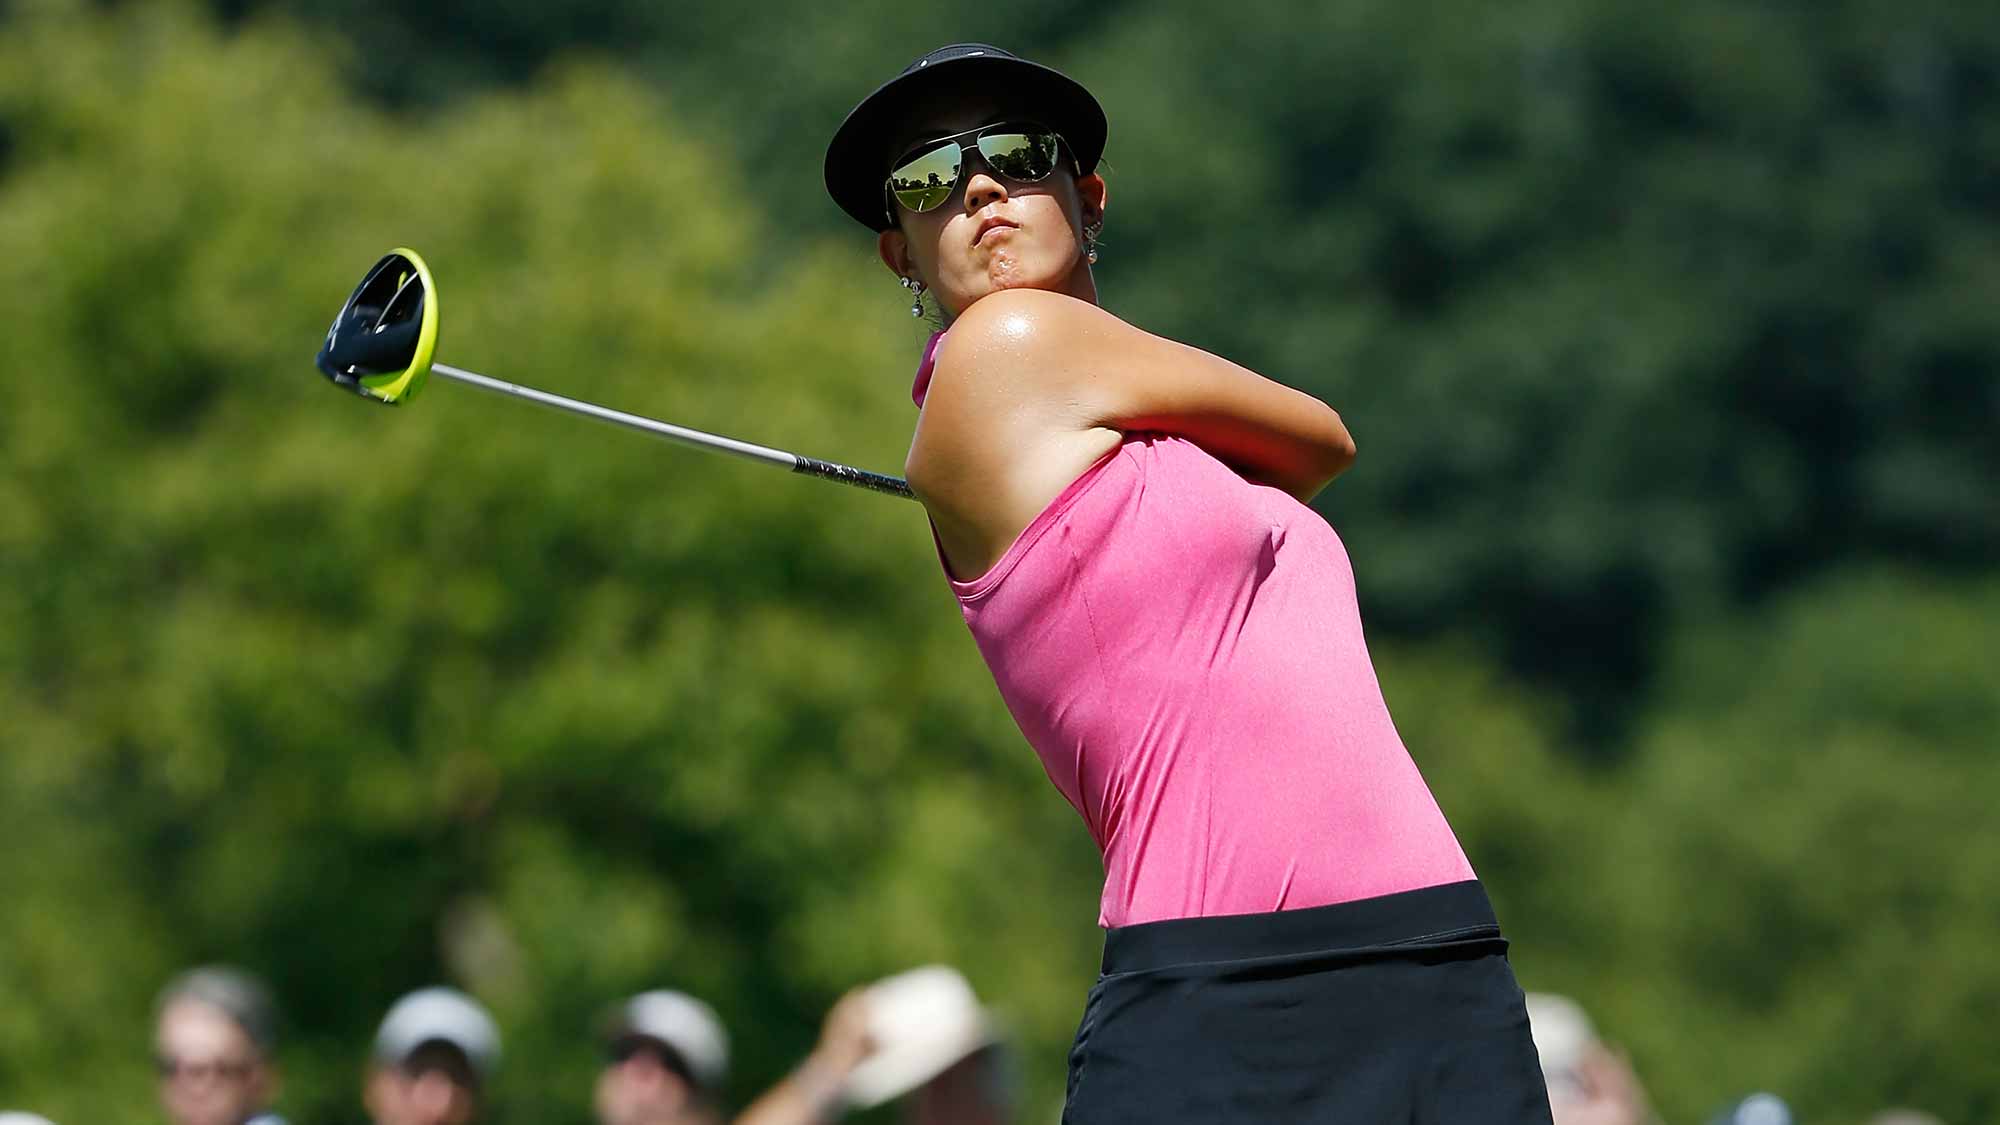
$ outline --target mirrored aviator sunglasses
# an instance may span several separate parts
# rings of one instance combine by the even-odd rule
[[[964,154],[975,146],[988,167],[1015,182],[1032,183],[1044,180],[1054,171],[1062,145],[1059,134],[1038,125],[1015,122],[990,125],[924,143],[895,163],[886,183],[889,196],[911,212],[922,213],[934,210],[953,195],[964,167]]]

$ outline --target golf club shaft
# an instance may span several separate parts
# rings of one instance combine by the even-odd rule
[[[788,468],[792,471],[909,499],[916,499],[904,480],[667,423],[493,378],[435,361],[430,369],[433,374],[493,392],[520,398],[644,432],[676,443]]]

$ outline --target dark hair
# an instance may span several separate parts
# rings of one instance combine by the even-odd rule
[[[649,1054],[684,1082],[696,1100],[705,1104],[713,1104],[720,1093],[706,1087],[682,1053],[657,1037],[635,1032],[627,1032],[616,1037],[608,1044],[606,1054],[608,1064],[621,1063],[639,1053]]]
[[[455,1084],[475,1092],[480,1090],[479,1074],[464,1050],[449,1040],[437,1038],[425,1040],[409,1051],[396,1065],[405,1074],[414,1078],[433,1071],[442,1073]]]

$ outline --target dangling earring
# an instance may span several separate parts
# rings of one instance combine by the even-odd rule
[[[1099,259],[1099,251],[1097,243],[1101,233],[1101,225],[1091,225],[1084,228],[1083,233],[1086,249],[1086,260],[1088,264],[1095,265]]]
[[[922,297],[927,288],[924,282],[919,279],[914,279],[906,276],[902,278],[902,283],[905,288],[911,291],[913,298],[911,309],[911,315],[915,318],[921,318],[924,314],[922,302]]]

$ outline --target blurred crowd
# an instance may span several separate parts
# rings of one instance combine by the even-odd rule
[[[696,997],[665,988],[620,1000],[590,1034],[604,1052],[590,1097],[598,1125],[813,1125],[893,1102],[909,1125],[1005,1125],[1016,1120],[1017,1089],[1011,1055],[998,1026],[962,975],[945,966],[925,966],[852,990],[825,1016],[816,1045],[789,1074],[732,1117],[723,1103],[730,1062],[728,1034],[716,1011]],[[248,973],[227,966],[205,966],[180,974],[161,991],[155,1006],[154,1048],[161,1110],[171,1125],[286,1125],[273,1108],[279,1096],[278,1013],[267,989]],[[375,1033],[359,1096],[372,1125],[474,1125],[485,1118],[487,1087],[501,1061],[501,1039],[495,1020],[475,999],[450,987],[427,987],[392,1003]],[[1531,992],[1526,1002],[1556,1125],[1660,1125],[1627,1053],[1601,1038],[1583,1008],[1568,997]],[[1718,1110],[1705,1125],[1796,1125],[1791,1107],[1777,1094],[1756,1091]],[[1867,1125],[1944,1125],[1930,1114],[1894,1108],[1872,1116]],[[35,1113],[0,1111],[0,1125],[53,1125]]]
[[[1585,1010],[1569,997],[1531,992],[1526,999],[1534,1041],[1541,1059],[1555,1125],[1660,1125],[1627,1053],[1600,1038]],[[1790,1105],[1776,1093],[1755,1091],[1719,1109],[1705,1125],[1798,1125]],[[1910,1109],[1889,1109],[1870,1117],[1866,1125],[1943,1125],[1934,1116]]]
[[[816,1047],[784,1078],[732,1118],[723,1105],[730,1061],[727,1031],[715,1010],[697,998],[670,989],[648,991],[615,1003],[597,1028],[578,1030],[598,1040],[604,1058],[589,1096],[599,1125],[812,1125],[896,1101],[910,1125],[1005,1125],[1013,1119],[1014,1086],[1008,1047],[961,973],[930,965],[854,989],[826,1015]],[[170,981],[157,998],[153,1043],[161,1110],[171,1125],[286,1125],[279,1113],[278,1012],[269,992],[255,977],[234,967],[204,965]],[[376,1031],[359,1093],[372,1125],[475,1125],[486,1117],[486,1091],[502,1059],[501,1037],[493,1017],[478,1001],[451,987],[426,987],[392,1003]],[[0,1125],[52,1125],[35,1113],[0,1111]]]

